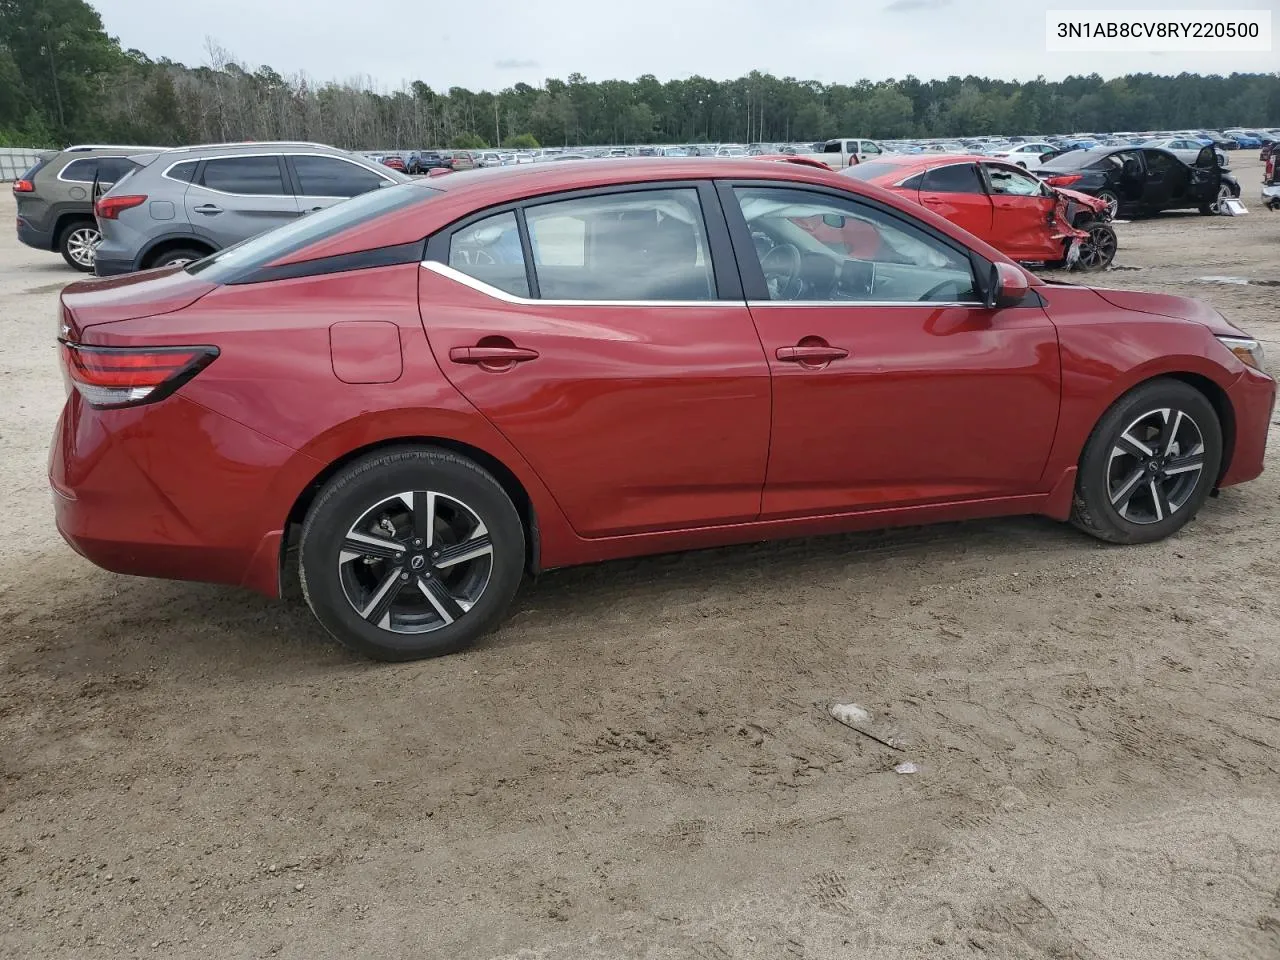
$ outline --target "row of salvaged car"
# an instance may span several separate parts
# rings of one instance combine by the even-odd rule
[[[189,262],[342,200],[405,179],[404,173],[368,157],[307,143],[235,143],[171,149],[83,145],[45,156],[15,184],[18,238],[30,246],[58,252],[76,269],[110,275]],[[1239,183],[1219,164],[1212,147],[1204,147],[1192,164],[1168,150],[1148,147],[1096,148],[1062,153],[1028,171],[1010,159],[977,155],[883,153],[861,157],[866,141],[840,138],[824,155],[761,154],[757,157],[829,168],[899,193],[939,213],[1018,260],[1055,267],[1103,268],[1111,264],[1118,246],[1110,220],[1185,207],[1212,214],[1224,198],[1240,196]],[[440,165],[427,171],[434,176],[454,173],[450,166]]]

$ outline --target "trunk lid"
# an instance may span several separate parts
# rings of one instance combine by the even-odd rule
[[[215,289],[217,285],[190,275],[180,266],[113,277],[82,280],[68,285],[61,294],[62,338],[76,340],[82,331],[90,327],[126,320],[172,313],[190,305]]]

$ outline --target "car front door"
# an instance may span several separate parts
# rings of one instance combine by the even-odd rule
[[[300,209],[303,214],[316,212],[343,200],[381,187],[394,181],[356,163],[339,157],[313,154],[286,155],[286,163],[292,175]]]
[[[430,239],[420,282],[420,307],[432,350],[449,380],[519,450],[549,488],[577,534],[587,538],[750,521],[758,516],[768,454],[771,386],[768,365],[741,290],[724,223],[711,185],[660,183],[537,199],[515,211],[485,212]],[[712,215],[704,218],[702,194]]]
[[[926,171],[920,189],[919,202],[923,205],[978,237],[985,240],[990,237],[993,217],[993,207],[976,164],[972,162],[962,162],[933,167]]]
[[[988,242],[1013,259],[1028,261],[1059,260],[1063,254],[1062,240],[1053,240],[1054,229],[1050,226],[1056,203],[1052,190],[1036,178],[1010,164],[993,161],[981,163],[993,207],[993,222]]]
[[[296,219],[299,213],[299,205],[287,183],[285,168],[281,156],[272,154],[232,156],[206,159],[201,162],[185,195],[186,214],[194,232],[218,248],[229,246]]]
[[[1054,435],[1059,405],[1060,377],[1056,330],[1036,298],[1014,308],[988,309],[979,302],[969,252],[906,216],[831,190],[745,183],[721,188],[748,300],[773,376],[772,433],[761,519],[817,515],[1024,494],[1038,489]],[[794,221],[814,217],[857,217],[881,234],[881,253],[876,260],[854,260],[819,243]]]
[[[1201,149],[1189,171],[1190,181],[1188,188],[1190,199],[1198,205],[1212,204],[1218,201],[1222,182],[1222,170],[1215,147],[1208,146]]]

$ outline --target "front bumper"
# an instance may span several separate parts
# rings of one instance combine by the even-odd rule
[[[1277,388],[1275,379],[1251,368],[1247,369],[1227,391],[1234,415],[1235,443],[1228,466],[1218,485],[1224,487],[1246,482],[1257,478],[1263,471],[1268,434],[1275,407]]]

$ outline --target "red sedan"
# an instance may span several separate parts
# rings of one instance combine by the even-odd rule
[[[58,528],[73,547],[99,566],[130,574],[215,581],[278,596],[289,546],[297,545],[304,594],[320,622],[340,641],[375,658],[408,659],[456,650],[499,623],[525,572],[632,555],[783,537],[1008,514],[1043,513],[1115,543],[1153,542],[1182,528],[1215,490],[1259,476],[1275,392],[1258,343],[1198,300],[1045,283],[950,221],[889,191],[794,164],[744,160],[646,159],[535,165],[463,173],[375,190],[188,265],[72,284],[62,292],[60,350],[70,391],[52,445],[50,469]],[[850,230],[875,239],[866,256],[839,241]]]
[[[1118,248],[1114,230],[1107,222],[1106,203],[1083,193],[1052,187],[1013,163],[987,156],[933,155],[892,155],[841,171],[841,175],[876,184],[922,204],[989,243],[1014,260],[1041,263],[1055,267],[1077,264],[1084,269],[1100,269],[1110,265]]]

